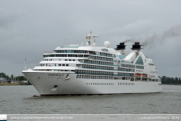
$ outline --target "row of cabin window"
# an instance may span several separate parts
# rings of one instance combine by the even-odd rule
[[[114,73],[115,72],[110,72],[100,71],[96,71],[82,70],[75,70],[76,73],[86,73],[93,74],[91,73],[102,74],[109,74],[113,75]]]
[[[65,59],[65,61],[75,61],[75,59]]]
[[[118,83],[118,85],[135,85],[135,83]]]
[[[88,60],[84,60],[84,63],[90,63],[101,64],[105,65],[103,64],[108,65],[113,65],[113,63],[109,62],[96,61]]]
[[[143,79],[141,80],[142,79],[138,77],[137,78],[136,76],[135,81],[153,81],[158,82],[161,80],[157,79],[152,79],[142,78]]]
[[[53,54],[51,55],[43,55],[43,57],[89,57],[89,55],[82,55],[68,54]],[[92,57],[90,58],[97,59],[107,60],[110,61],[114,59],[110,58],[98,57]]]
[[[143,69],[144,69],[144,66],[137,66],[136,64],[136,68]]]
[[[73,55],[70,54],[66,55],[68,54],[63,54],[59,55],[61,54],[58,54],[54,55],[43,55],[43,57],[89,57],[89,55],[75,55],[71,54]]]
[[[88,65],[82,65],[83,68],[90,68],[101,69],[110,70],[114,70],[114,67],[101,66]]]
[[[103,76],[97,76],[83,75],[77,75],[76,79],[77,78],[81,78],[92,79],[113,79],[113,77]]]
[[[121,64],[122,68],[123,67],[135,68],[135,65],[133,65]],[[136,65],[136,68],[143,69],[144,69],[144,66],[140,66]]]
[[[76,50],[57,50],[54,52],[59,53],[85,53],[96,54],[96,52],[94,51],[90,51]],[[114,56],[113,54],[105,53],[100,52],[101,55]]]
[[[121,68],[118,67],[118,70],[125,71],[134,71],[134,69]]]
[[[54,52],[58,53],[88,53],[88,51],[76,50],[58,50]]]
[[[118,75],[122,75],[129,76],[134,76],[134,74],[128,73],[118,73]]]
[[[61,61],[61,59],[45,59],[45,61]],[[75,59],[65,59],[65,61],[75,61]],[[62,58],[62,60],[63,60],[63,59]]]
[[[69,66],[69,64],[58,64],[58,66]],[[55,65],[56,67],[56,64]]]
[[[114,56],[116,55],[105,53],[100,52],[100,55],[105,56]]]
[[[54,64],[54,66],[69,66],[69,64]],[[51,66],[53,65],[45,64],[47,65],[43,64],[40,64],[40,66]]]
[[[86,85],[114,85],[114,83],[86,83]]]
[[[62,70],[50,69],[33,69],[36,71],[65,71],[76,72],[73,70]]]
[[[133,65],[121,64],[122,68],[123,67],[135,68],[135,65]]]
[[[110,61],[113,61],[113,58],[108,58],[96,56],[92,56],[89,58],[93,59],[104,60]]]
[[[59,53],[87,53],[96,55],[96,52],[94,51],[90,51],[76,50],[58,50],[54,52]],[[115,55],[107,53],[104,53],[100,52],[100,55],[107,56],[115,56]]]

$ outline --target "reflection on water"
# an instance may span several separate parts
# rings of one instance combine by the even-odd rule
[[[180,106],[181,98],[181,86],[167,85],[162,85],[163,92],[159,93],[135,94],[128,94],[106,95],[93,95],[89,96],[85,95],[79,96],[62,96],[40,97],[33,97],[33,95],[40,95],[33,86],[0,86],[0,114],[50,114],[106,114],[143,114],[141,113],[148,114],[177,114],[181,112],[181,104]]]

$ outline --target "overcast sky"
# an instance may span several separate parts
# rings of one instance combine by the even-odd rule
[[[91,30],[97,35],[101,35],[97,40],[97,46],[103,46],[104,41],[110,41],[111,45],[111,48],[115,48],[117,44],[128,39],[139,41],[143,43],[145,42],[150,43],[143,47],[143,52],[147,57],[151,58],[157,67],[160,76],[181,77],[181,0],[1,0],[0,3],[0,72],[4,72],[9,75],[13,74],[18,75],[22,75],[21,71],[24,69],[24,60],[26,57],[28,68],[32,68],[37,65],[43,58],[43,51],[51,51],[57,47],[64,45],[64,40],[66,39],[68,44],[75,44],[83,42],[86,43],[85,35]],[[126,49],[130,49],[132,43],[128,42],[128,45]]]

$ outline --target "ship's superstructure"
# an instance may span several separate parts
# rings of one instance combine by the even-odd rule
[[[115,49],[109,48],[110,44],[107,40],[104,44],[105,47],[99,47],[95,45],[95,40],[96,36],[91,31],[86,37],[88,40],[86,46],[80,45],[73,45],[58,47],[52,52],[46,52],[43,54],[44,60],[39,63],[39,66],[36,66],[32,69],[24,70],[23,73],[37,90],[41,95],[53,95],[76,94],[106,94],[129,93],[139,93],[162,92],[161,83],[156,67],[151,59],[145,57],[141,50],[140,52],[141,46],[138,41],[132,46],[131,51],[125,51],[125,43],[120,43]]]

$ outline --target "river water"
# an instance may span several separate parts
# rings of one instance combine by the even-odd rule
[[[171,85],[162,85],[163,92],[159,93],[135,94],[127,94],[105,95],[95,95],[89,96],[85,95],[79,96],[63,96],[41,97],[33,97],[33,95],[40,95],[33,86],[0,86],[0,114],[181,114],[181,86]]]

